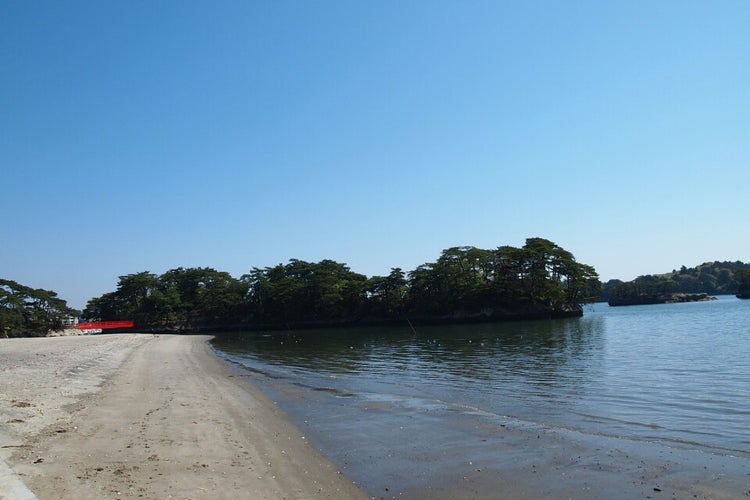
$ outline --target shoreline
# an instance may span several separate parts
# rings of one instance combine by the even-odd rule
[[[0,378],[0,415],[4,424],[0,436],[0,457],[40,500],[94,498],[246,498],[319,498],[344,499],[367,498],[366,494],[311,445],[303,434],[272,401],[217,357],[207,344],[210,336],[132,334],[93,336],[0,340],[0,349],[5,359]],[[0,499],[12,493],[0,489]]]
[[[653,498],[730,500],[750,497],[750,476],[747,457],[715,454],[685,445],[679,447],[662,442],[633,440],[625,436],[609,436],[582,432],[514,418],[469,411],[446,418],[435,411],[399,412],[386,401],[364,402],[360,429],[336,431],[329,423],[321,423],[327,429],[323,432],[313,426],[321,424],[320,415],[301,408],[308,407],[287,401],[316,397],[297,392],[295,388],[276,387],[270,393],[303,429],[307,421],[316,423],[307,427],[311,440],[375,498],[409,500],[493,499],[526,500],[570,498],[584,500],[624,500]],[[393,434],[404,434],[405,446],[392,443]],[[340,419],[353,420],[353,414],[342,412]],[[313,401],[309,406],[318,408]]]
[[[0,494],[0,499],[159,498],[207,499],[220,498],[308,498],[317,499],[396,498],[411,499],[490,498],[529,499],[552,498],[736,498],[750,495],[750,477],[744,468],[746,461],[621,439],[565,432],[541,426],[505,421],[498,436],[496,426],[472,417],[456,430],[419,426],[409,436],[416,443],[442,443],[442,450],[422,453],[417,461],[361,446],[378,427],[360,427],[361,439],[351,439],[343,461],[333,453],[327,458],[312,445],[321,444],[319,433],[300,422],[297,414],[283,412],[246,373],[215,353],[205,335],[110,334],[93,336],[0,340]],[[3,472],[3,461],[13,469]]]
[[[422,386],[407,376],[382,379],[374,372],[371,382],[367,376],[380,362],[356,364],[357,356],[342,354],[345,366],[355,368],[329,369],[323,354],[313,360],[298,352],[287,359],[271,347],[267,352],[258,338],[257,355],[249,351],[245,376],[273,399],[326,455],[376,498],[399,499],[507,498],[512,499],[572,498],[583,499],[630,499],[637,498],[726,499],[747,498],[750,493],[750,475],[747,468],[750,459],[739,439],[735,448],[706,447],[688,440],[660,439],[657,431],[634,434],[624,431],[603,433],[593,427],[559,424],[532,413],[508,413],[480,403],[476,406],[457,395],[455,399],[429,384]],[[216,343],[215,350],[232,362],[242,364],[243,351],[239,345]],[[291,344],[291,340],[270,338],[268,345]],[[371,352],[380,351],[380,344],[368,343]],[[331,340],[331,356],[335,356],[337,343]],[[350,343],[344,343],[342,349],[348,351]],[[318,344],[302,345],[306,350]],[[480,374],[479,380],[493,380]],[[453,358],[444,359],[446,366]]]

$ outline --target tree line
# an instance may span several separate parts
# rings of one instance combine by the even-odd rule
[[[316,263],[295,259],[272,267],[254,268],[237,279],[227,273],[210,268],[176,268],[159,275],[146,271],[120,277],[116,290],[90,300],[82,315],[87,319],[112,320],[126,319],[136,321],[136,327],[145,329],[184,330],[235,328],[285,328],[401,322],[407,320],[417,322],[456,322],[581,315],[581,305],[594,299],[600,293],[600,283],[593,267],[576,261],[572,254],[550,241],[542,238],[528,238],[522,248],[504,246],[489,250],[469,246],[446,248],[435,262],[426,263],[407,273],[394,267],[388,275],[368,277],[353,271],[345,264],[326,259]]]
[[[736,296],[742,299],[750,299],[750,269],[740,271],[737,279],[739,283],[738,290]]]
[[[712,295],[737,294],[744,278],[750,271],[750,264],[739,261],[716,261],[704,263],[688,269],[684,264],[679,270],[674,269],[670,272],[656,275],[642,275],[631,281],[610,280],[603,285],[599,301],[619,300],[637,297],[658,297],[666,294],[685,293],[705,293]]]
[[[43,289],[35,289],[7,279],[0,279],[0,337],[40,336],[45,335],[51,329],[59,328],[63,318],[77,314],[75,310],[68,307],[66,301],[58,297],[56,292]]]

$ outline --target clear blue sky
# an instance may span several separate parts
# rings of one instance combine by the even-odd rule
[[[249,270],[297,258],[312,261],[331,258],[367,275],[387,274],[392,266],[411,270],[452,246],[522,246],[526,237],[547,237],[597,269],[602,279],[628,279],[712,260],[750,260],[750,1],[632,1],[266,1],[262,2],[122,1],[52,2],[11,0],[0,2],[0,277],[55,291],[73,307],[82,308],[90,298],[115,289],[118,276],[146,270],[159,273],[181,266],[209,266],[238,277]]]

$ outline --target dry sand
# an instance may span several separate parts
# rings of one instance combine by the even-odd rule
[[[259,499],[345,499],[366,498],[365,493],[337,470],[336,466],[319,454],[273,402],[233,372],[208,349],[206,336],[158,336],[137,334],[0,340],[0,499],[22,498],[57,499],[113,498],[182,499],[254,498]],[[3,466],[3,460],[11,467],[15,475]]]

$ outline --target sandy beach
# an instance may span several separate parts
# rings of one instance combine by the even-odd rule
[[[30,498],[49,499],[112,498],[132,497],[154,499],[255,498],[259,499],[300,498],[354,499],[367,497],[358,487],[312,447],[297,427],[267,398],[212,354],[205,336],[160,336],[135,334],[48,338],[9,339],[0,341],[0,457],[12,470],[0,466],[0,499]]]

